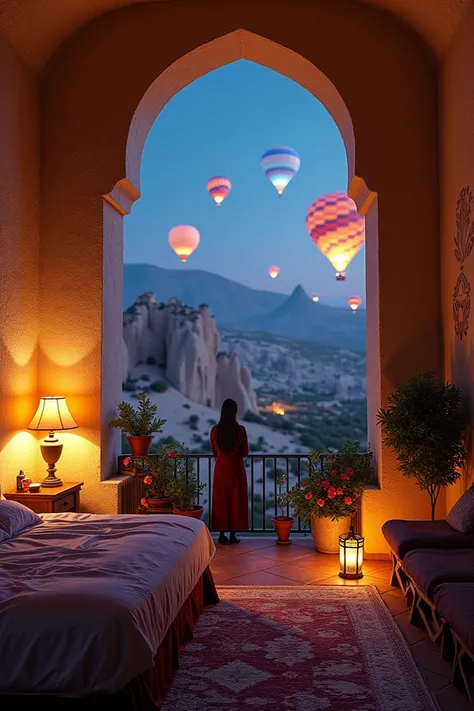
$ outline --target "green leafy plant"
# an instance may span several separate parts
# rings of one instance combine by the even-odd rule
[[[370,448],[364,452],[359,451],[360,446],[358,442],[347,441],[340,451],[330,456],[323,455],[313,450],[309,455],[308,476],[290,490],[287,499],[296,516],[300,517],[305,524],[309,523],[313,515],[323,518],[329,518],[333,521],[354,515],[357,509],[357,503],[366,485],[371,481],[373,472],[372,455]]]
[[[162,431],[163,424],[166,424],[166,419],[156,419],[157,410],[157,406],[153,404],[143,391],[138,397],[138,403],[136,408],[130,403],[123,401],[118,406],[118,416],[110,421],[109,426],[115,428],[120,429],[125,433],[131,436],[148,436]]]
[[[199,497],[205,489],[205,483],[199,483],[192,464],[189,460],[185,461],[180,458],[176,460],[177,468],[176,476],[171,485],[170,495],[173,501],[174,508],[180,511],[188,511],[192,510],[194,505],[198,503]],[[179,455],[180,457],[185,455]]]
[[[278,477],[277,482],[277,506],[280,512],[278,516],[275,517],[279,520],[286,521],[290,520],[293,517],[287,516],[285,509],[288,501],[288,493],[283,491],[283,487],[287,480],[287,475],[284,473]]]
[[[441,488],[454,483],[460,476],[459,468],[464,464],[467,456],[465,445],[467,422],[462,406],[461,392],[456,386],[436,377],[433,373],[423,371],[412,376],[407,383],[397,388],[389,395],[387,408],[380,409],[377,420],[381,426],[384,444],[394,450],[398,459],[400,471],[408,477],[413,477],[421,490],[426,491],[430,497],[432,521],[434,520],[436,505]]]
[[[186,461],[184,457],[186,453],[183,446],[179,443],[173,442],[169,444],[160,445],[156,454],[145,458],[145,467],[149,473],[143,478],[144,488],[144,495],[145,499],[171,497],[174,490],[174,484],[175,478],[182,475],[182,467],[186,475]]]

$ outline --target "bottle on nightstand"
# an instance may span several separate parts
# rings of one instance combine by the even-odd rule
[[[19,491],[23,491],[23,480],[25,479],[25,475],[22,469],[20,471],[16,478],[16,490]]]

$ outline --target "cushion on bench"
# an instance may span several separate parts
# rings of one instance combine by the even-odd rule
[[[405,571],[421,590],[425,594],[432,600],[436,589],[441,583],[474,582],[474,550],[468,549],[439,550],[427,549],[420,549],[409,552],[404,558],[402,566]]]
[[[465,644],[470,652],[474,654],[474,583],[446,583],[437,587],[435,592],[434,601],[440,616],[444,618]]]
[[[466,534],[474,533],[474,484],[466,491],[452,508],[447,517],[447,521],[452,528]]]
[[[409,551],[421,548],[434,548],[438,549],[467,548],[474,547],[474,536],[461,533],[451,527],[445,520],[430,521],[389,520],[382,527],[383,535],[398,558],[402,560]]]

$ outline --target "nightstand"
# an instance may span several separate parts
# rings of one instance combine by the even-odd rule
[[[64,483],[61,487],[51,488],[42,488],[40,492],[34,493],[28,491],[20,492],[13,490],[4,493],[5,499],[15,501],[23,504],[38,514],[43,513],[79,512],[80,508],[80,493],[83,483]]]

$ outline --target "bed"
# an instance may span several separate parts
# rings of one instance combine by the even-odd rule
[[[70,513],[43,515],[32,524],[2,538],[2,511],[6,504],[3,500],[0,506],[0,705],[3,711],[20,706],[25,709],[36,707],[39,697],[47,697],[48,709],[82,709],[105,708],[146,710],[159,708],[170,685],[181,647],[189,639],[203,605],[215,603],[218,599],[208,566],[215,551],[208,529],[201,521],[186,517],[170,515],[151,516],[125,515],[110,516]]]

